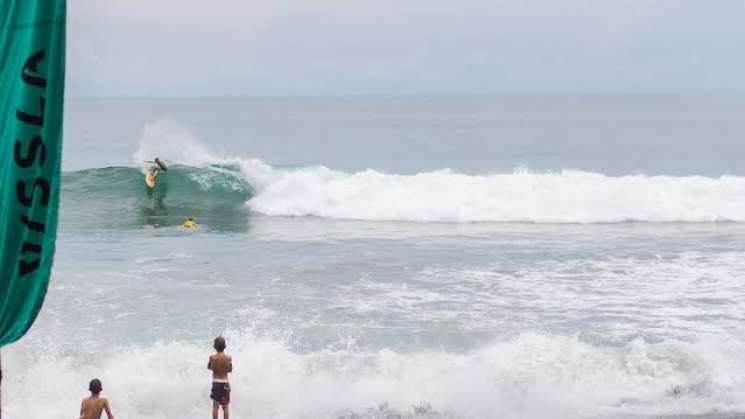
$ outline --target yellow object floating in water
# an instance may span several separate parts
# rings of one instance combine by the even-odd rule
[[[183,227],[190,228],[196,228],[197,226],[197,225],[196,221],[192,218],[188,218],[183,224]]]

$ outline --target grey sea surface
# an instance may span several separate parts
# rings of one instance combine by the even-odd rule
[[[741,96],[545,96],[353,98],[157,99],[71,99],[66,106],[64,168],[68,170],[132,164],[131,158],[143,136],[143,126],[165,120],[173,120],[188,126],[196,136],[216,151],[244,157],[256,157],[275,165],[296,166],[322,164],[342,171],[355,171],[370,168],[391,173],[414,173],[448,168],[465,173],[508,172],[521,167],[544,171],[574,169],[617,175],[637,173],[653,174],[719,176],[723,174],[744,175],[742,157],[745,153],[745,97]]]
[[[207,362],[213,337],[224,333],[234,362],[232,408],[239,417],[286,418],[735,418],[745,411],[745,217],[745,136],[745,98],[734,97],[518,96],[498,97],[239,99],[72,99],[67,102],[60,221],[54,271],[43,310],[26,339],[3,350],[5,412],[11,417],[62,418],[74,413],[91,377],[100,377],[118,418],[201,418],[210,407]],[[155,152],[171,166],[155,190],[146,190],[141,178]],[[180,226],[191,215],[200,223],[195,230]]]

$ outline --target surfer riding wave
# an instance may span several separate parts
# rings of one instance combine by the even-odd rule
[[[158,177],[162,173],[168,170],[165,164],[156,156],[153,161],[146,161],[146,163],[155,163],[149,170],[145,177],[145,183],[151,188],[155,187],[156,182]]]

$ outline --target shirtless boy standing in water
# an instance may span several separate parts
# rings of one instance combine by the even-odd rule
[[[102,390],[102,385],[99,379],[90,380],[89,389],[91,396],[82,400],[80,411],[80,419],[100,419],[103,412],[105,409],[108,419],[115,419],[112,413],[107,399],[99,396],[99,395]]]
[[[229,419],[230,387],[227,374],[232,372],[232,360],[230,356],[224,353],[226,345],[225,340],[222,336],[218,336],[214,341],[213,347],[218,352],[209,357],[208,367],[213,373],[212,388],[210,397],[213,401],[212,419],[218,419],[219,406],[223,406],[224,419]]]

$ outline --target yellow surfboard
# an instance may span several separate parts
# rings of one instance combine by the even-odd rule
[[[153,163],[157,164],[157,168],[155,167],[151,168],[145,176],[145,184],[150,188],[155,188],[157,181],[157,177],[163,172],[168,170],[164,163],[156,157],[153,161],[144,161],[147,163]]]
[[[152,172],[150,172],[145,175],[145,184],[150,188],[154,188],[156,185],[156,176],[154,176]]]

